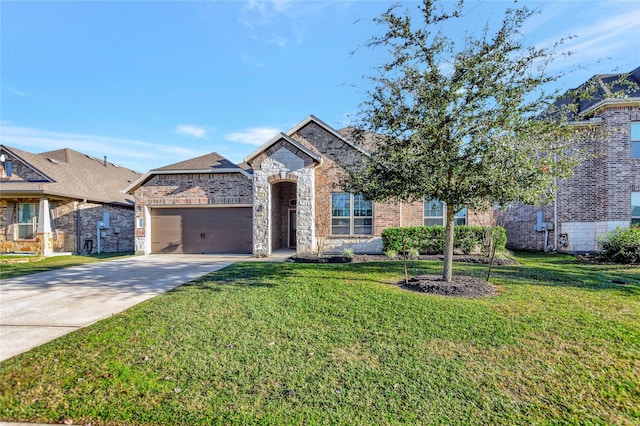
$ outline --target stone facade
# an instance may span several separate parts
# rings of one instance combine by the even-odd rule
[[[297,220],[296,249],[299,253],[312,253],[315,242],[315,208],[313,194],[315,183],[315,167],[318,163],[307,153],[284,139],[276,142],[259,155],[252,159],[250,164],[254,172],[253,181],[254,227],[253,231],[255,250],[256,255],[270,254],[274,249],[285,247],[282,241],[287,232],[279,224],[283,223],[288,212],[281,205],[292,197],[292,187],[288,185],[288,191],[284,195],[277,185],[287,181],[295,185],[296,213]]]
[[[631,157],[630,125],[632,121],[640,121],[640,106],[609,106],[596,113],[594,118],[601,119],[601,126],[606,137],[594,139],[586,143],[587,152],[593,156],[579,166],[571,178],[558,182],[557,199],[557,219],[558,229],[548,232],[535,230],[537,219],[537,211],[543,211],[545,221],[555,223],[553,203],[545,206],[520,206],[511,213],[507,225],[508,247],[518,249],[536,250],[553,249],[563,252],[574,253],[593,252],[598,250],[598,242],[617,227],[628,227],[631,220],[631,192],[640,191],[640,159]],[[557,230],[557,244],[555,248],[555,234]],[[549,234],[548,243],[545,235]]]

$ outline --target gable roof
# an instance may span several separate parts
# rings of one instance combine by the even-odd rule
[[[336,130],[346,138],[352,141],[359,146],[364,150],[370,152],[374,150],[376,145],[383,137],[379,134],[369,131],[357,129],[356,127],[349,126]]]
[[[118,166],[105,160],[100,160],[77,151],[67,148],[36,154],[18,149],[0,145],[2,149],[35,171],[43,176],[43,180],[29,181],[3,180],[0,194],[5,195],[18,194],[40,196],[52,195],[114,204],[133,205],[133,200],[121,191],[132,181],[138,178],[140,174],[132,170]]]
[[[555,105],[560,107],[570,105],[575,105],[576,109],[571,118],[575,118],[588,116],[594,113],[601,108],[609,106],[623,106],[637,104],[640,100],[640,66],[627,73],[616,73],[595,75],[585,82],[576,88],[567,91],[556,101]],[[590,95],[585,99],[580,98],[580,94],[585,91]]]
[[[215,152],[213,152],[208,154],[176,163],[151,170],[152,171],[178,171],[201,170],[239,168],[236,164],[223,157]]]
[[[320,159],[316,154],[304,147],[291,138],[294,134],[307,125],[313,122],[349,146],[359,151],[363,154],[369,156],[370,154],[363,148],[357,145],[346,137],[344,135],[313,115],[309,115],[309,116],[297,124],[286,133],[281,133],[268,141],[244,159],[245,162],[249,162],[256,157],[283,138],[312,157]]]
[[[280,134],[275,136],[264,144],[259,148],[251,154],[244,159],[244,163],[248,163],[255,158],[275,144],[281,140],[284,140],[317,162],[321,162],[321,157],[320,157],[312,151],[305,147],[303,145],[296,141],[286,134],[281,132]]]
[[[215,152],[151,170],[146,173],[133,182],[124,189],[124,193],[131,193],[148,181],[154,176],[162,174],[220,173],[239,173],[247,177],[251,177],[251,170],[248,166],[244,167],[239,166]]]
[[[363,154],[369,156],[370,154],[367,150],[363,148],[356,144],[343,134],[333,128],[323,121],[319,119],[313,115],[309,115],[308,117],[299,123],[286,133],[289,135],[293,135],[308,124],[313,122],[321,127],[325,130],[333,135],[339,139],[346,144],[359,151]]]

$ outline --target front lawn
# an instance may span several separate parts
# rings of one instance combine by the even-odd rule
[[[400,289],[393,284],[402,278],[401,262],[341,264],[242,263],[211,274],[112,317],[0,364],[0,420],[54,422],[66,419],[98,425],[217,424],[517,424],[545,423],[636,424],[640,423],[640,267],[577,264],[571,256],[517,254],[520,265],[495,266],[492,282],[501,287],[499,296],[482,299],[460,299],[426,295]],[[437,262],[411,262],[411,272],[438,273],[442,265]],[[485,265],[455,264],[455,272],[483,276]]]
[[[40,272],[44,272],[53,270],[97,262],[105,260],[113,260],[113,258],[131,255],[131,253],[101,253],[103,254],[83,255],[65,255],[48,257],[46,258],[26,256],[0,256],[0,279],[7,279]]]

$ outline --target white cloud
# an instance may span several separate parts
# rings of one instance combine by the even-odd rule
[[[35,153],[68,148],[99,158],[106,155],[110,162],[139,171],[144,171],[180,161],[185,159],[204,154],[200,151],[189,149],[182,146],[157,144],[131,139],[103,136],[61,132],[22,127],[3,121],[0,127],[0,136],[4,145]]]
[[[300,44],[304,41],[305,29],[300,23],[312,19],[323,11],[332,2],[305,2],[290,0],[251,0],[245,5],[237,19],[244,26],[248,29],[247,35],[250,39],[277,46],[284,49],[293,44]]]
[[[175,132],[179,134],[183,134],[191,136],[197,138],[207,138],[207,133],[205,128],[200,126],[188,125],[179,125],[175,127]]]
[[[590,67],[603,61],[602,69],[613,66],[608,72],[625,71],[636,66],[639,58],[637,47],[637,36],[640,31],[640,8],[633,2],[615,2],[603,2],[589,9],[582,13],[564,9],[564,13],[575,13],[574,20],[578,22],[589,22],[572,26],[564,25],[556,25],[554,31],[547,33],[548,37],[539,43],[537,47],[548,46],[562,37],[570,35],[575,37],[567,41],[562,45],[561,50],[567,53],[552,64],[550,71],[584,67]],[[610,63],[609,58],[626,56],[630,59],[628,63]],[[561,15],[552,17],[559,24],[566,19]],[[568,8],[572,7],[570,2],[557,3]],[[619,66],[623,68],[620,70],[613,69]],[[547,18],[544,12],[541,18]],[[582,15],[589,13],[588,17]],[[619,10],[619,13],[612,12]]]
[[[26,93],[11,87],[5,86],[2,87],[3,90],[12,94],[21,97],[23,97],[30,96]]]
[[[231,133],[226,135],[226,139],[230,141],[243,143],[253,145],[259,146],[263,144],[279,133],[279,130],[275,128],[263,127],[259,127],[257,128],[250,128],[245,131],[241,132],[237,132]]]

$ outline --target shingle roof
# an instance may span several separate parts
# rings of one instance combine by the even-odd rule
[[[205,155],[169,165],[159,168],[151,170],[151,172],[158,171],[175,171],[196,170],[219,169],[228,169],[239,168],[239,166],[223,157],[215,152],[213,152]]]
[[[346,127],[336,130],[345,137],[368,152],[374,151],[378,140],[384,138],[380,135],[369,131],[359,130],[355,127],[348,126],[350,127]]]
[[[570,105],[574,105],[575,109],[571,118],[575,118],[588,115],[606,102],[618,103],[634,99],[640,99],[640,66],[627,73],[619,73],[595,75],[585,82],[576,88],[569,90],[559,97],[555,104],[559,107]],[[580,96],[585,93],[588,96]]]
[[[138,188],[156,175],[163,174],[198,173],[240,173],[250,178],[252,171],[245,163],[238,165],[228,160],[215,152],[213,152],[205,155],[169,165],[151,170],[138,178],[127,186],[124,190],[126,193],[131,194]]]
[[[38,171],[50,180],[38,182],[12,181],[2,181],[2,192],[7,193],[19,191],[28,192],[40,192],[44,195],[48,194],[100,202],[130,205],[134,203],[133,199],[121,191],[140,176],[139,173],[104,160],[100,160],[68,148],[36,154],[2,145],[2,149],[6,150]]]

